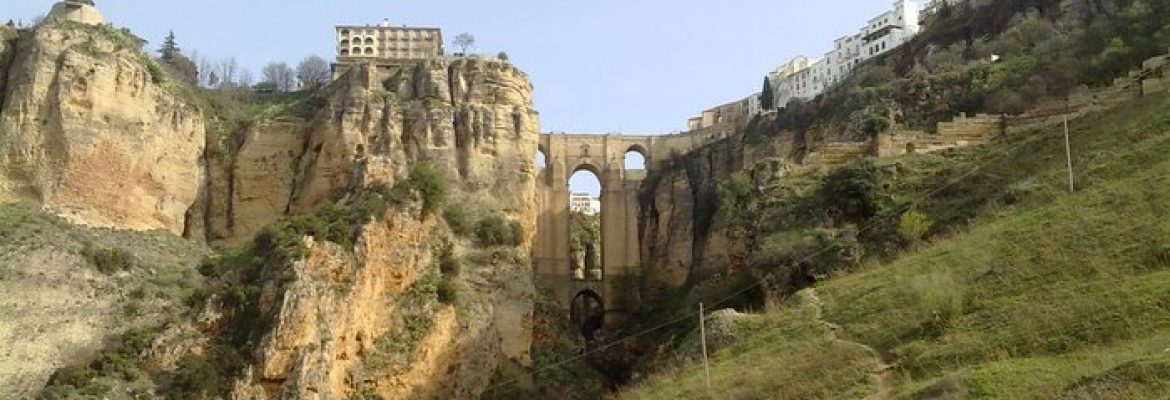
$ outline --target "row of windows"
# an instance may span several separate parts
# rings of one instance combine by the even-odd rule
[[[379,34],[363,34],[353,35],[353,38],[359,39],[364,36],[368,39],[376,37],[384,39],[403,40],[424,41],[437,39],[437,35],[429,34],[416,34],[398,31],[391,31],[387,32],[379,32]],[[351,35],[342,33],[338,35],[340,39],[349,39]]]
[[[352,33],[356,35],[372,35],[378,33],[382,33],[386,32],[407,34],[412,35],[418,35],[429,34],[435,30],[401,28],[379,28],[375,29],[371,29],[353,30],[345,29],[340,30],[340,35],[345,36],[349,35]]]
[[[374,55],[375,51],[372,47],[368,47],[363,50],[363,49],[359,47],[355,47],[351,50],[347,49],[343,49],[338,53],[342,56],[359,55]]]
[[[338,54],[343,57],[354,56],[373,56],[379,54],[372,48],[353,48],[352,50],[346,49],[342,49]],[[390,57],[400,57],[404,58],[415,57],[420,58],[428,56],[429,52],[423,51],[387,51],[382,53]]]

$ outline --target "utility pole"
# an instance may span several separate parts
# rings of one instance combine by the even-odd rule
[[[705,374],[705,382],[709,393],[711,389],[710,373],[708,358],[707,345],[705,331],[705,320],[703,303],[699,302],[699,320],[701,336],[701,345],[703,357],[703,362]]]
[[[1070,193],[1075,192],[1075,184],[1072,159],[1071,158],[1071,146],[1068,120],[1069,106],[1069,101],[1066,97],[1066,111],[1063,117],[1063,124],[1065,143],[1066,157],[1068,173],[1068,184]]]

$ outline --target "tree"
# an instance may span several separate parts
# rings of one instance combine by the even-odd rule
[[[228,88],[237,86],[240,70],[238,62],[234,57],[231,57],[219,62],[219,63],[215,68],[217,72],[217,84],[213,84],[219,88]]]
[[[769,110],[773,109],[774,104],[774,96],[772,86],[769,77],[765,76],[763,83],[763,87],[760,96],[760,102],[762,110]]]
[[[164,39],[164,41],[160,49],[161,60],[167,63],[171,63],[180,52],[176,39],[176,34],[171,30],[168,35]]]
[[[307,88],[318,88],[328,83],[331,76],[331,69],[329,63],[319,56],[313,55],[304,59],[298,64],[297,71],[297,77]]]
[[[460,49],[460,54],[463,55],[467,54],[468,49],[472,48],[475,44],[475,37],[469,33],[462,33],[455,37],[454,42],[454,46]]]
[[[295,75],[292,69],[287,63],[280,62],[278,63],[269,63],[262,71],[263,81],[274,85],[277,91],[284,92],[288,92],[293,89],[295,82]]]
[[[176,36],[172,30],[165,38],[163,43],[159,51],[161,63],[171,74],[180,80],[189,84],[194,85],[198,84],[199,80],[199,69],[193,60],[183,55],[177,43]]]

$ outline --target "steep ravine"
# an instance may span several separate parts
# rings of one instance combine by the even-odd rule
[[[140,51],[138,40],[124,30],[53,20],[28,31],[0,30],[0,100],[0,202],[27,201],[79,224],[135,231],[159,229],[218,247],[220,255],[246,265],[265,260],[264,266],[227,287],[213,286],[170,310],[166,330],[151,333],[150,345],[113,370],[97,360],[124,357],[119,328],[95,333],[81,349],[49,364],[69,367],[55,377],[54,394],[73,390],[161,395],[190,384],[183,375],[220,355],[223,324],[236,318],[233,301],[256,301],[254,325],[235,332],[249,343],[237,357],[216,366],[229,378],[231,397],[339,398],[374,392],[385,398],[476,398],[490,385],[500,366],[524,369],[532,364],[532,324],[535,290],[528,258],[535,221],[535,155],[539,126],[527,76],[507,62],[462,58],[440,59],[406,67],[357,67],[327,87],[261,112],[241,125],[215,115],[197,90],[183,86]],[[442,209],[423,215],[411,199],[352,225],[360,230],[352,246],[326,241],[324,232],[282,242],[284,247],[303,240],[305,252],[287,260],[238,251],[274,222],[307,233],[300,216],[371,205],[353,203],[359,194],[401,184],[419,165],[431,165],[447,186],[447,204],[461,208],[473,221],[492,216],[518,222],[524,233],[515,247],[485,247],[448,229]],[[440,271],[435,244],[449,242],[461,272]],[[458,299],[435,300],[436,275],[453,287]],[[409,351],[393,346],[404,335],[416,339]],[[194,259],[182,261],[190,276],[196,275]],[[50,378],[47,373],[22,380],[33,383]],[[245,367],[247,374],[236,378],[234,365]],[[134,332],[137,346],[148,332]]]

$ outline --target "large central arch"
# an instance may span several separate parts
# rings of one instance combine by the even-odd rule
[[[602,303],[606,326],[620,323],[635,299],[631,278],[638,275],[641,262],[638,228],[639,205],[638,198],[642,180],[672,154],[686,153],[714,139],[704,134],[652,135],[587,134],[550,133],[541,135],[538,146],[545,165],[538,178],[540,206],[533,256],[537,279],[552,290],[565,309],[571,311],[579,293],[595,293]],[[603,274],[601,279],[579,279],[574,277],[570,266],[569,249],[569,177],[578,170],[590,170],[601,181],[601,259]],[[626,169],[625,154],[632,151],[643,156],[646,170]]]

